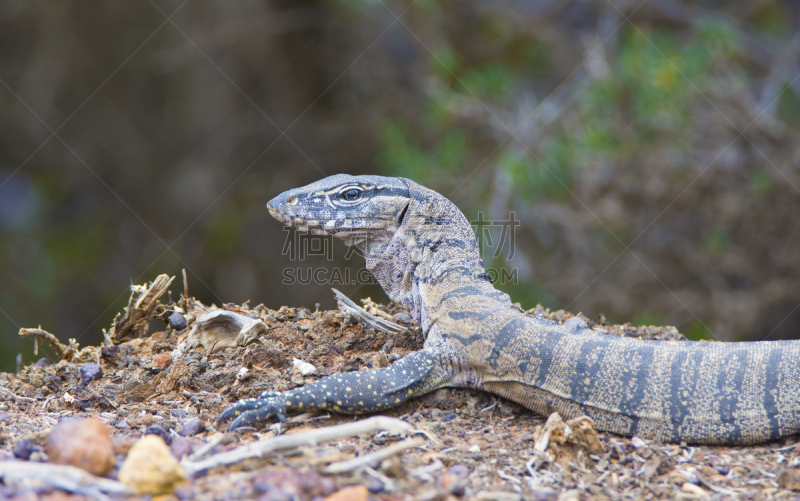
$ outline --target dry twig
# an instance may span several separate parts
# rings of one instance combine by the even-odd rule
[[[70,345],[65,345],[58,340],[56,336],[40,328],[24,328],[20,329],[19,334],[22,337],[31,337],[45,341],[53,348],[59,358],[71,361],[78,352],[78,344],[75,339],[70,339]]]
[[[350,460],[333,463],[321,470],[325,473],[341,473],[351,471],[363,466],[369,466],[382,460],[392,456],[407,449],[420,446],[427,441],[417,436],[416,438],[408,439],[391,445],[369,454],[366,454]]]
[[[146,321],[160,317],[163,312],[158,307],[165,308],[158,302],[158,298],[162,296],[175,278],[162,273],[148,286],[131,285],[132,293],[128,304],[123,315],[115,317],[111,328],[106,335],[106,339],[110,340],[115,345],[122,343],[132,337],[134,331],[138,330]]]
[[[2,390],[10,395],[14,400],[32,403],[36,403],[36,400],[32,398],[27,397],[19,396],[15,394],[6,388],[0,386],[0,390]]]
[[[382,416],[376,416],[359,421],[313,430],[308,432],[269,438],[251,443],[233,450],[217,454],[201,461],[182,461],[181,465],[189,475],[215,467],[236,463],[254,457],[261,457],[278,450],[364,434],[385,430],[392,430],[407,432],[412,429],[411,425],[399,419]]]
[[[96,499],[108,499],[101,492],[127,494],[132,495],[133,491],[118,481],[95,476],[80,468],[64,465],[22,461],[2,461],[0,465],[0,477],[4,482],[19,481],[26,482],[35,479],[64,490],[92,497]]]

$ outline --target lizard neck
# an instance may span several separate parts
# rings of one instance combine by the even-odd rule
[[[404,180],[408,186],[410,201],[403,219],[396,228],[354,243],[361,249],[366,260],[366,267],[371,271],[391,300],[405,308],[426,333],[436,316],[435,290],[456,290],[460,287],[469,287],[475,294],[475,288],[486,294],[498,294],[485,272],[475,235],[467,219],[456,206],[442,195],[408,180]]]

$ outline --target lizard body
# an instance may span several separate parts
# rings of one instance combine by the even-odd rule
[[[349,413],[376,412],[444,386],[477,388],[508,398],[544,416],[557,410],[565,419],[588,414],[600,430],[663,441],[720,444],[750,444],[773,439],[800,431],[800,341],[778,341],[743,343],[718,343],[633,340],[600,334],[579,324],[560,325],[526,314],[513,305],[507,295],[495,289],[481,262],[477,241],[468,221],[454,204],[441,195],[404,178],[337,175],[281,194],[267,204],[271,214],[281,222],[312,233],[337,236],[362,249],[368,267],[392,300],[406,309],[422,328],[426,338],[422,349],[383,369],[337,374],[285,393],[269,393],[233,404],[220,415],[219,422],[236,416],[230,428],[256,423],[273,416],[285,421],[285,411],[315,409]]]

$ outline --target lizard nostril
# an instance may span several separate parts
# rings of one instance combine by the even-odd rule
[[[289,205],[295,205],[299,202],[298,201],[297,197],[292,197],[288,199],[287,199],[286,203]]]

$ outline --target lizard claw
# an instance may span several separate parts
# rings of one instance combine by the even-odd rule
[[[280,395],[273,392],[266,392],[259,397],[242,400],[228,407],[222,412],[217,420],[218,424],[230,418],[235,416],[234,421],[228,426],[228,432],[240,427],[254,425],[264,421],[273,416],[277,417],[282,423],[287,421],[285,412],[287,407]]]

